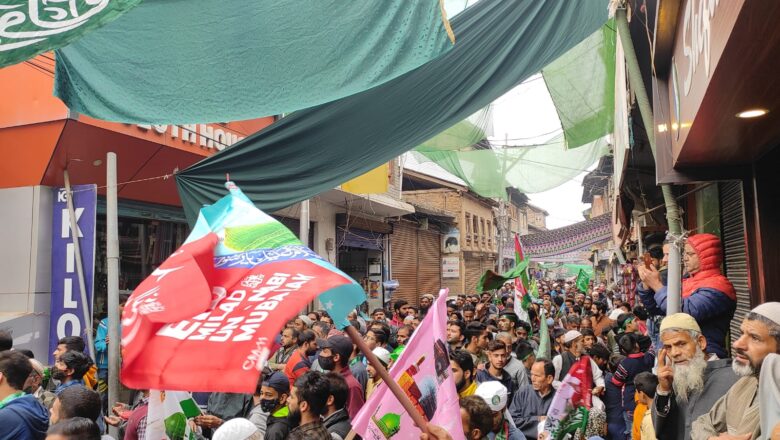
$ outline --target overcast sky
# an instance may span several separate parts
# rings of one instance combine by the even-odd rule
[[[540,143],[560,133],[560,122],[541,75],[535,75],[496,101],[493,107],[493,127],[491,140],[503,143],[506,138],[509,145],[518,145]],[[548,211],[547,227],[552,229],[584,220],[582,212],[590,207],[581,203],[582,189],[581,183],[586,172],[558,187],[541,193],[528,194],[531,203]],[[582,164],[583,168],[592,169],[595,164]]]

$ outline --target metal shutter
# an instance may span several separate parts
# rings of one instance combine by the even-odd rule
[[[480,278],[484,272],[482,269],[482,264],[481,260],[472,258],[465,258],[465,292],[457,292],[460,293],[471,294],[476,293],[476,286]]]
[[[752,309],[752,303],[749,288],[748,269],[746,251],[746,237],[744,207],[742,184],[739,180],[732,182],[723,182],[718,184],[721,215],[721,237],[723,245],[725,274],[735,288],[737,299],[736,311],[730,325],[731,344],[740,336],[740,326],[744,317]]]
[[[420,296],[427,293],[437,295],[441,285],[441,236],[439,232],[435,230],[418,230],[418,282],[418,296],[413,303],[418,304]]]
[[[390,237],[391,243],[391,256],[392,278],[398,280],[399,284],[399,288],[394,292],[391,299],[391,303],[398,299],[403,299],[408,301],[413,304],[417,304],[417,293],[418,289],[417,282],[417,225],[408,222],[402,221],[394,224],[393,228],[393,232]]]

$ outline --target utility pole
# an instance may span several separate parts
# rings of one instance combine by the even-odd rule
[[[107,291],[108,323],[108,407],[112,408],[119,399],[119,391],[120,347],[121,343],[118,282],[119,276],[118,202],[117,173],[117,158],[115,153],[109,152],[107,156],[106,202],[107,250]],[[109,434],[114,438],[118,438],[118,428],[112,427]]]
[[[624,51],[629,81],[634,92],[654,158],[657,158],[655,136],[653,111],[644,84],[630,33],[625,5],[616,10],[616,21],[619,35]],[[677,204],[670,184],[660,184],[665,203],[670,246],[667,293],[667,315],[680,312],[681,272],[682,228],[679,208]]]
[[[71,188],[68,169],[64,169],[64,181],[67,196],[66,200],[69,216],[72,244],[73,242],[74,257],[79,284],[81,307],[84,319],[88,350],[92,358],[95,359],[94,344],[92,321],[91,308],[87,298],[84,272],[79,239],[79,230],[76,218],[73,202],[73,194]]]

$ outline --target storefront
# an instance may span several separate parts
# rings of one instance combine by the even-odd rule
[[[780,32],[776,25],[780,15],[780,5],[776,2],[712,2],[690,0],[683,2],[659,2],[654,50],[655,70],[658,76],[653,85],[655,129],[657,147],[656,176],[659,183],[685,184],[688,191],[686,229],[698,232],[710,232],[720,236],[724,250],[724,271],[737,290],[737,313],[731,327],[735,334],[744,313],[757,304],[779,299],[780,275],[775,268],[780,261],[776,249],[780,244],[780,208],[777,204],[780,180],[776,169],[780,140],[780,90],[772,86],[780,63]],[[756,34],[762,36],[759,44],[755,39]]]
[[[387,263],[389,237],[392,230],[391,224],[344,214],[337,214],[336,219],[336,244],[338,259],[337,267],[362,285],[367,295],[368,309],[383,307],[384,303],[390,299],[385,296],[383,281],[389,279],[389,270]]]
[[[420,297],[424,294],[437,294],[442,285],[442,255],[441,251],[442,235],[438,226],[426,218],[421,221],[414,221],[403,219],[393,224],[393,232],[391,236],[392,270],[392,278],[399,281],[399,288],[392,294],[392,299],[403,299],[414,305],[418,305]]]

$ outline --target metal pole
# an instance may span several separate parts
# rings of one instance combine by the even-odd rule
[[[368,361],[374,368],[384,382],[417,426],[423,432],[427,432],[427,423],[422,416],[416,409],[405,393],[396,382],[390,376],[385,368],[378,359],[368,347],[355,327],[350,325],[344,329],[347,334],[358,348],[366,357]]]
[[[299,239],[303,245],[308,247],[310,245],[308,242],[309,234],[310,212],[310,207],[309,198],[301,202],[300,222],[299,229]]]
[[[117,160],[115,152],[108,152],[106,164],[107,168],[106,191],[107,212],[106,216],[107,234],[107,252],[108,328],[108,407],[112,408],[118,400],[119,396],[120,343],[121,339],[120,330],[119,297],[118,281],[119,277],[119,249],[117,203]],[[118,433],[117,428],[111,427],[110,432],[113,437],[117,439]]]
[[[644,84],[629,29],[626,9],[622,7],[616,10],[616,20],[618,31],[624,51],[629,81],[634,91],[653,155],[656,157],[656,149],[653,112]],[[680,312],[680,281],[679,264],[681,260],[680,249],[678,242],[681,238],[682,230],[680,212],[670,184],[660,184],[666,207],[666,214],[670,237],[673,244],[670,248],[668,281],[667,290],[667,315]],[[677,264],[676,275],[672,262]]]
[[[72,197],[73,195],[71,188],[68,169],[64,169],[64,182],[67,194],[66,201],[69,214],[69,218],[71,234],[73,244],[76,269],[78,278],[81,303],[81,307],[84,319],[88,350],[90,355],[93,360],[95,359],[95,353],[90,305],[88,302],[87,297],[84,272],[80,248],[78,228]]]

